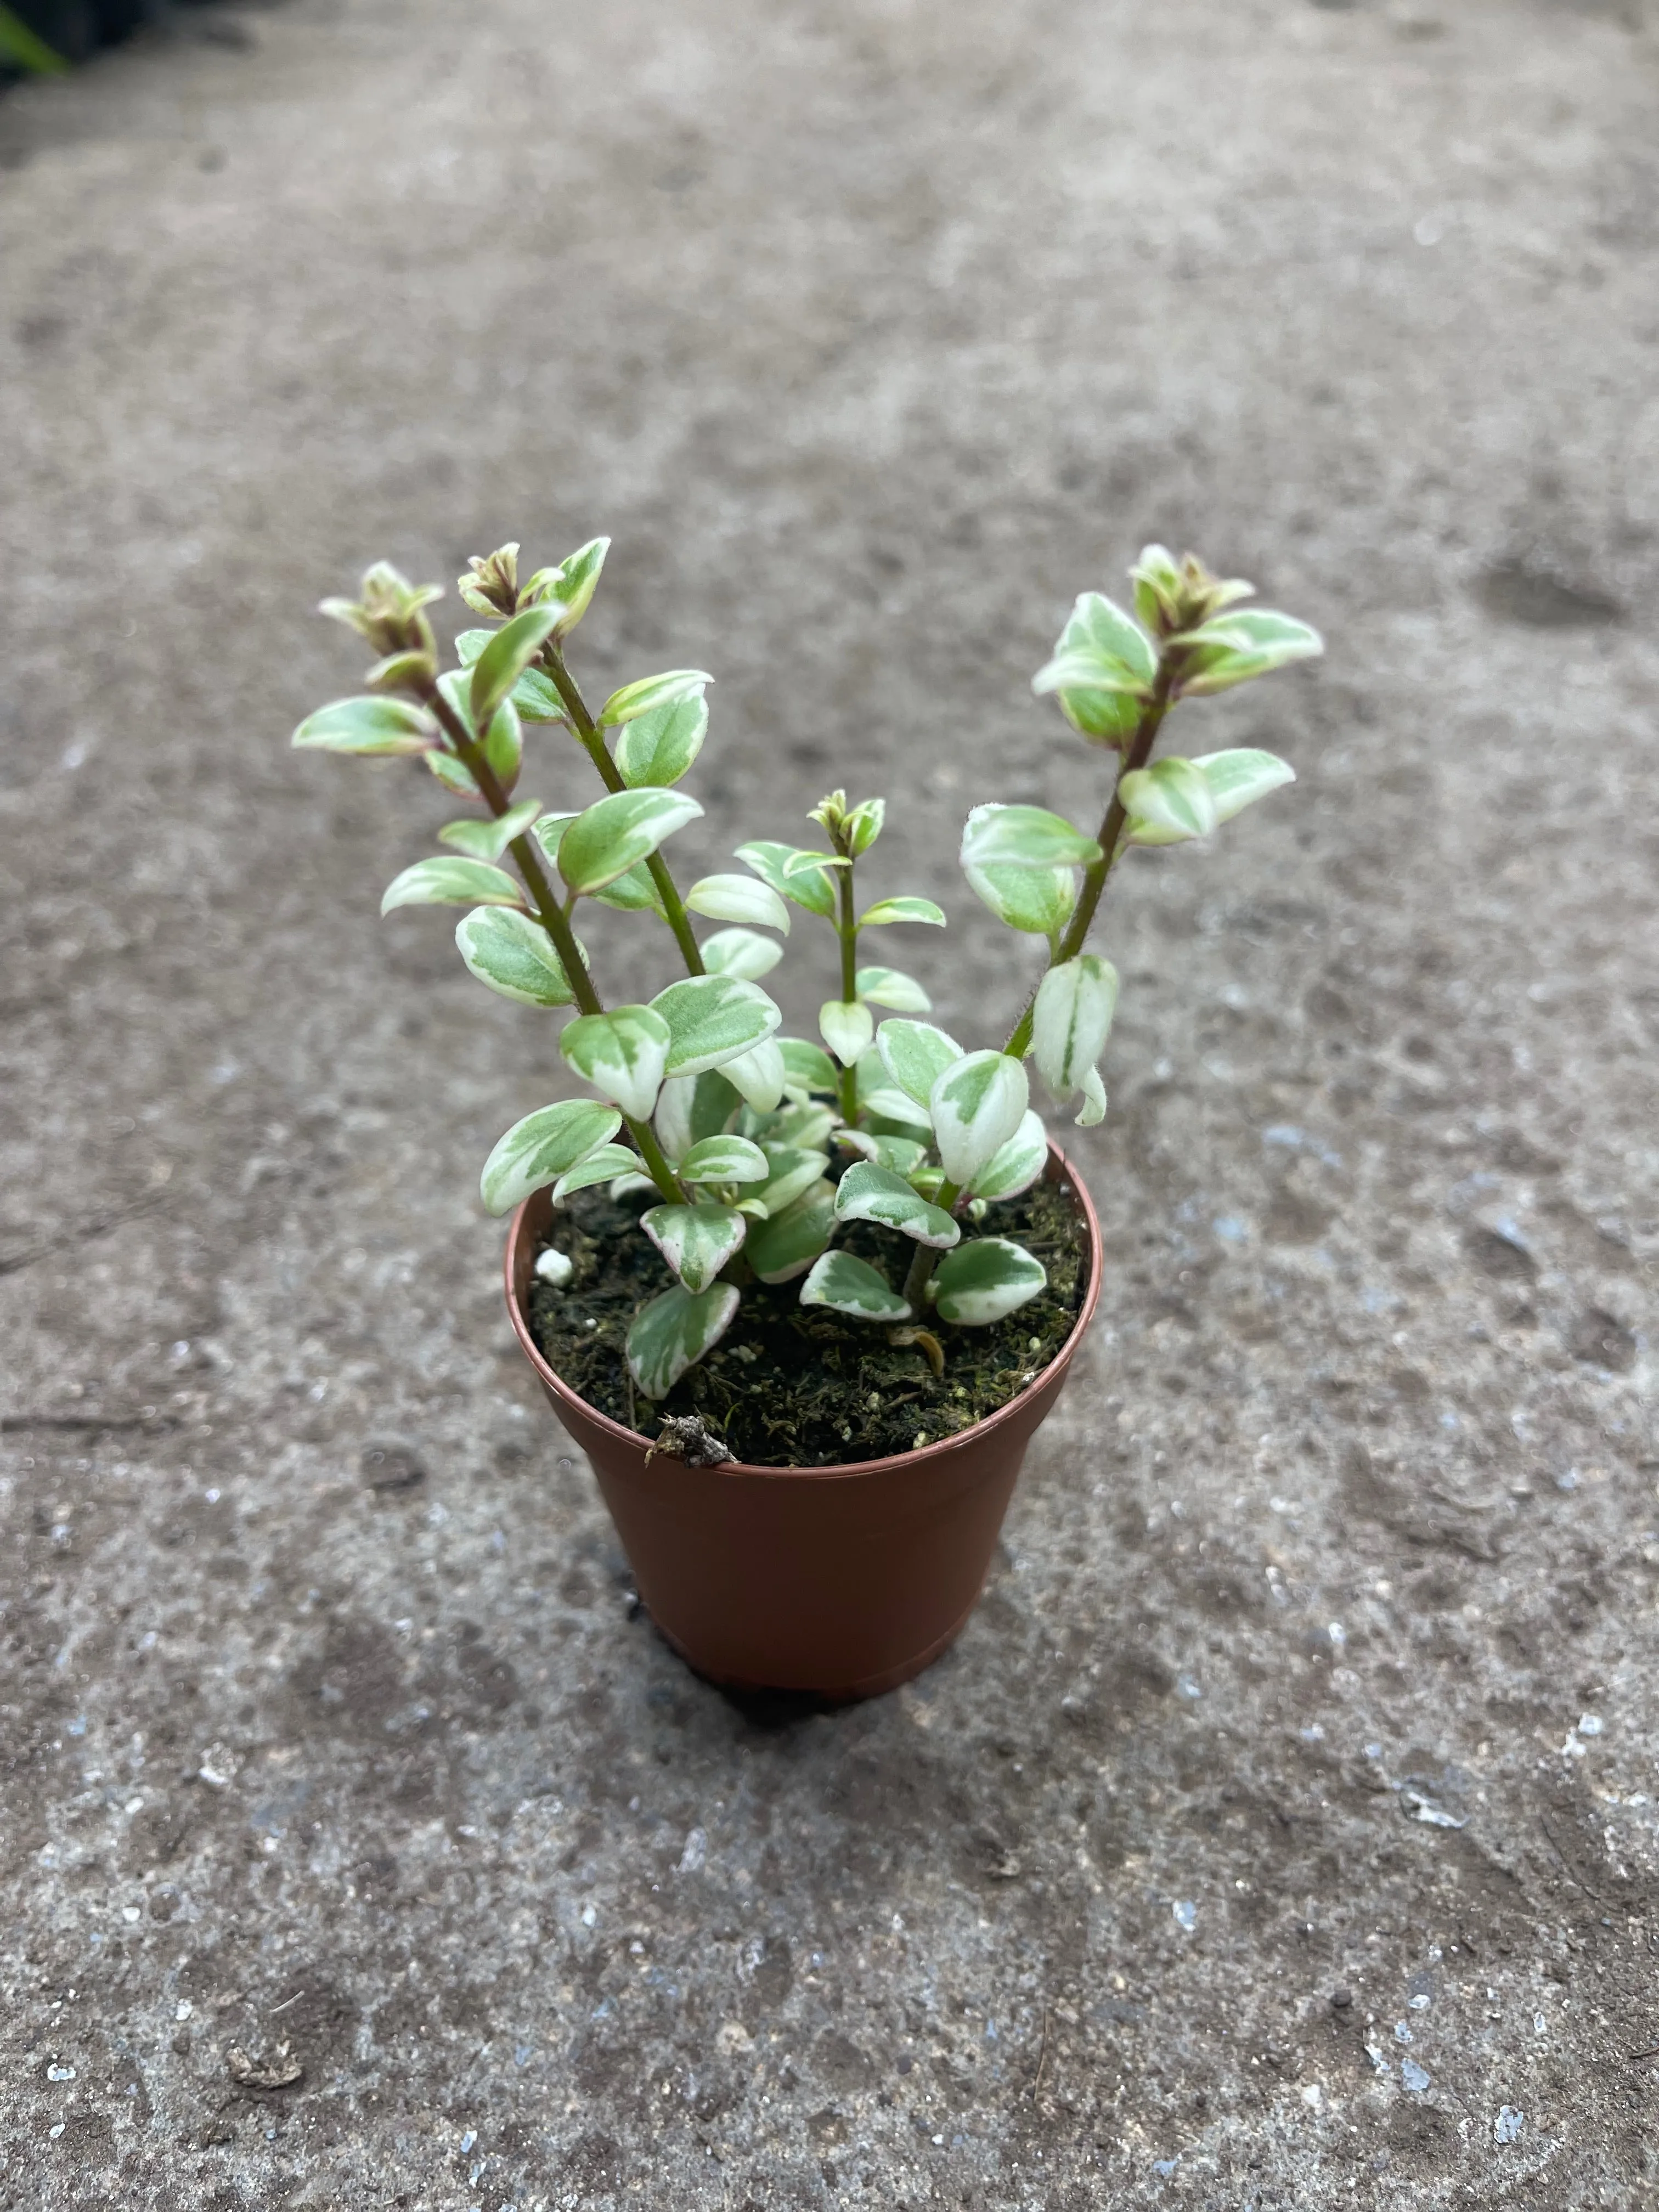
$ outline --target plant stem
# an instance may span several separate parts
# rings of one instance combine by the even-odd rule
[[[1107,880],[1118,855],[1119,842],[1127,816],[1120,794],[1122,776],[1146,766],[1167,712],[1176,673],[1176,656],[1165,647],[1154,685],[1122,762],[1098,834],[1100,857],[1085,870],[1079,896],[1065,931],[1050,954],[1049,969],[1068,963],[1081,951],[1097,910]],[[1032,1044],[1035,991],[1002,1049],[1008,1055],[1022,1060]]]
[[[916,1317],[922,1317],[926,1312],[926,1291],[941,1256],[940,1249],[918,1242],[906,1278],[902,1293]],[[933,1201],[947,1212],[952,1212],[961,1195],[959,1187],[948,1181],[942,1185]]]
[[[602,1015],[605,1011],[568,918],[558,902],[529,832],[512,841],[508,848],[530,893],[538,919],[551,940],[580,1012],[586,1015]],[[424,693],[424,702],[434,714],[491,811],[498,819],[508,811],[512,801],[479,745],[434,684]],[[647,1123],[624,1114],[623,1120],[646,1167],[666,1202],[686,1203],[685,1194]]]
[[[854,865],[849,856],[847,866],[834,871],[837,882],[839,913],[836,927],[841,946],[842,1003],[857,1004],[856,950],[858,930],[854,889]],[[857,1077],[855,1066],[844,1066],[840,1075],[840,1105],[843,1120],[851,1127],[857,1118]]]
[[[540,665],[556,687],[568,711],[574,733],[588,753],[608,791],[613,794],[628,788],[558,647],[550,641],[544,647]],[[689,974],[698,975],[706,972],[684,904],[666,863],[659,850],[649,856],[646,864]]]

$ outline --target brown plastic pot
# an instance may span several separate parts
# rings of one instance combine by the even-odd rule
[[[547,1364],[532,1334],[526,1313],[534,1261],[551,1212],[550,1193],[535,1194],[514,1216],[506,1255],[507,1298],[513,1327],[560,1421],[591,1462],[648,1611],[665,1636],[697,1672],[730,1687],[787,1689],[848,1699],[884,1692],[918,1674],[953,1642],[977,1601],[1029,1440],[1054,1405],[1097,1302],[1101,1272],[1100,1227],[1085,1189],[1058,1148],[1051,1145],[1046,1175],[1072,1196],[1088,1237],[1088,1278],[1076,1323],[1058,1355],[1018,1397],[969,1431],[901,1455],[814,1469],[726,1463],[701,1469],[650,1449],[647,1440],[589,1407]]]

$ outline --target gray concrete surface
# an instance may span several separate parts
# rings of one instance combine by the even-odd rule
[[[244,44],[144,46],[0,103],[6,623],[1,1270],[5,1927],[0,2107],[7,2207],[570,2207],[1616,2206],[1659,2200],[1653,1273],[1656,1238],[1653,728],[1659,550],[1659,33],[1629,9],[1248,0],[691,0],[298,4],[234,21]],[[950,861],[962,812],[982,796],[1091,807],[1098,767],[1024,689],[1074,591],[1115,580],[1145,537],[1192,543],[1329,632],[1328,660],[1192,718],[1190,742],[1279,744],[1302,781],[1205,853],[1137,861],[1109,916],[1125,984],[1108,1124],[1079,1145],[1110,1237],[1101,1322],[1073,1391],[1032,1451],[992,1589],[958,1649],[909,1691],[838,1715],[738,1707],[690,1676],[631,1613],[611,1533],[509,1341],[474,1179],[488,1143],[559,1083],[551,1026],[471,985],[438,915],[375,919],[378,889],[446,812],[423,776],[289,754],[291,722],[356,680],[354,647],[308,611],[380,553],[436,578],[509,534],[546,559],[604,528],[617,547],[578,659],[595,684],[691,660],[720,676],[694,859],[790,826],[829,782],[893,791],[887,884],[944,896],[957,932],[915,949],[950,1024],[988,1037],[1018,993]],[[530,787],[580,799],[579,766],[544,747]]]

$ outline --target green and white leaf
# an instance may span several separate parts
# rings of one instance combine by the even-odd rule
[[[726,1133],[741,1103],[738,1094],[720,1073],[707,1072],[691,1077],[669,1077],[662,1085],[654,1117],[656,1133],[671,1163],[676,1163],[704,1139]]]
[[[1085,954],[1048,969],[1039,986],[1033,1008],[1033,1056],[1045,1083],[1056,1097],[1064,1101],[1079,1090],[1104,1050],[1117,1003],[1119,978],[1113,963],[1097,956]]]
[[[855,1318],[874,1321],[900,1321],[909,1317],[912,1310],[905,1299],[895,1292],[875,1267],[842,1249],[825,1251],[812,1267],[799,1296],[802,1306],[821,1306]]]
[[[755,1118],[757,1126],[744,1130],[769,1148],[795,1147],[812,1151],[823,1150],[840,1120],[834,1108],[810,1098],[800,1099],[792,1097],[772,1115]]]
[[[1031,1187],[1042,1176],[1048,1156],[1048,1138],[1042,1120],[1035,1111],[1027,1110],[1014,1134],[1004,1144],[972,1182],[971,1195],[991,1201],[1008,1200]]]
[[[781,961],[784,947],[776,940],[745,928],[732,928],[714,932],[699,947],[705,969],[711,973],[736,976],[743,980],[758,981]]]
[[[961,1188],[968,1188],[1019,1127],[1029,1105],[1029,1083],[1023,1064],[1000,1052],[987,1050],[970,1054],[950,1065],[936,1079],[929,1101],[936,1150],[946,1177]]]
[[[854,860],[861,857],[876,842],[884,824],[885,800],[878,796],[864,800],[849,811],[843,818],[842,831]]]
[[[942,909],[933,902],[919,896],[904,896],[880,900],[866,909],[858,918],[859,927],[879,927],[902,923],[921,924],[941,927],[947,927],[947,919]]]
[[[653,1113],[666,1067],[672,1034],[667,1022],[649,1006],[625,1006],[599,1015],[583,1016],[567,1024],[560,1037],[560,1049],[568,1064],[634,1119],[647,1120]]]
[[[640,679],[618,690],[607,700],[598,719],[601,727],[624,724],[652,710],[665,708],[699,695],[714,679],[708,672],[694,670],[677,670]]]
[[[748,1224],[745,1216],[732,1207],[709,1202],[688,1205],[661,1205],[643,1213],[641,1224],[685,1288],[695,1293],[703,1291],[744,1243]]]
[[[833,1095],[838,1092],[839,1080],[836,1064],[821,1047],[804,1039],[781,1038],[776,1040],[784,1062],[787,1085],[792,1091]]]
[[[959,1241],[960,1227],[949,1213],[922,1198],[904,1176],[862,1160],[846,1169],[836,1188],[836,1212],[842,1220],[870,1220],[934,1249],[949,1249]]]
[[[708,729],[708,712],[706,700],[701,691],[644,711],[623,725],[616,745],[614,760],[625,784],[631,787],[673,786],[687,772],[701,751]]]
[[[723,872],[701,878],[685,893],[684,904],[691,911],[711,919],[744,926],[769,927],[787,935],[791,927],[789,911],[783,896],[767,884],[750,876]]]
[[[578,1190],[601,1183],[632,1182],[640,1178],[640,1156],[627,1146],[611,1142],[579,1164],[562,1176],[554,1187],[553,1198],[557,1204]],[[653,1191],[656,1188],[647,1176],[643,1180]]]
[[[736,1134],[715,1134],[695,1143],[676,1166],[681,1181],[696,1183],[764,1183],[773,1173],[767,1155],[757,1144]]]
[[[1086,592],[1079,598],[1056,644],[1054,656],[1033,681],[1034,691],[1058,693],[1062,711],[1080,733],[1104,743],[1121,744],[1132,733],[1157,673],[1157,649],[1130,616],[1102,594]]]
[[[962,1325],[980,1326],[994,1323],[1035,1297],[1047,1286],[1047,1274],[1042,1263],[1018,1244],[1001,1237],[985,1237],[963,1243],[941,1262],[931,1285],[935,1310],[943,1319]]]
[[[436,832],[440,841],[468,857],[491,862],[497,861],[511,842],[532,826],[541,813],[541,803],[534,799],[520,801],[500,817],[462,819],[446,824]]]
[[[557,622],[557,610],[538,605],[514,616],[492,635],[471,667],[468,703],[475,727],[486,727],[503,702],[508,702],[520,677],[538,655]]]
[[[964,826],[959,858],[964,871],[1011,866],[1048,869],[1087,866],[1100,858],[1100,846],[1059,815],[1036,806],[1021,805],[981,805],[972,810]]]
[[[1036,867],[1005,862],[988,865],[963,863],[964,874],[975,896],[1004,923],[1018,931],[1054,939],[1063,927],[1075,905],[1079,880],[1076,869],[1070,866]],[[977,816],[1002,811],[989,805],[975,809],[968,819],[970,831]]]
[[[331,702],[306,718],[293,732],[292,746],[369,756],[403,756],[430,751],[442,742],[435,718],[416,702],[392,696],[364,696]]]
[[[1190,760],[1171,756],[1121,777],[1117,792],[1127,815],[1129,842],[1143,846],[1164,846],[1207,836],[1218,825],[1220,817],[1209,781]]]
[[[748,1107],[759,1115],[771,1115],[783,1099],[786,1085],[786,1072],[781,1053],[775,1041],[769,1037],[748,1050],[720,1062],[719,1071],[742,1095]]]
[[[759,986],[732,975],[708,975],[684,979],[666,988],[649,1003],[670,1030],[666,1072],[672,1076],[692,1075],[731,1061],[768,1038],[781,1022],[781,1012]]]
[[[456,928],[456,942],[466,967],[476,978],[501,995],[520,1003],[552,1007],[572,1004],[574,994],[552,943],[539,922],[524,912],[501,907],[480,907],[462,918]]]
[[[930,1012],[932,1001],[921,983],[902,971],[882,966],[860,967],[856,973],[855,986],[859,997],[866,1002],[908,1014]]]
[[[788,861],[803,858],[798,848],[774,841],[754,841],[738,848],[735,856],[775,890],[801,907],[823,917],[834,917],[836,903],[836,893],[830,878],[820,864],[800,869],[792,874],[786,872]],[[805,855],[812,861],[817,856]]]
[[[1242,747],[1198,757],[1191,763],[1209,784],[1218,821],[1224,823],[1261,798],[1297,780],[1291,765],[1269,751]]]
[[[608,1143],[620,1126],[621,1115],[611,1108],[592,1099],[562,1101],[537,1110],[514,1125],[494,1146],[481,1175],[481,1194],[486,1208],[495,1216],[508,1212],[537,1190],[555,1182],[579,1162]]]
[[[416,904],[483,904],[522,908],[525,896],[516,879],[503,870],[487,862],[456,856],[436,855],[416,863],[401,872],[384,891],[380,907],[382,915],[399,907]]]
[[[775,1218],[787,1210],[823,1177],[829,1164],[828,1156],[818,1149],[767,1143],[763,1147],[768,1164],[768,1177],[758,1189],[744,1194],[757,1198],[764,1206],[768,1218]]]
[[[554,635],[562,639],[574,629],[591,604],[611,540],[603,536],[588,542],[556,566],[538,570],[529,579],[522,594],[534,603],[551,605],[559,610]]]
[[[1105,1117],[1108,1102],[1103,1079],[1097,1069],[1090,1069],[1085,1075],[1082,1086],[1083,1103],[1075,1118],[1075,1127],[1086,1127],[1098,1125]]]
[[[759,1280],[774,1285],[789,1280],[805,1272],[828,1245],[836,1228],[836,1187],[825,1180],[814,1182],[787,1207],[750,1229],[744,1255]]]
[[[1183,635],[1182,641],[1189,649],[1189,658],[1179,687],[1183,696],[1212,696],[1297,660],[1322,654],[1324,643],[1317,632],[1308,625],[1275,611],[1233,607]]]
[[[643,1395],[654,1401],[666,1396],[684,1373],[719,1342],[739,1309],[740,1295],[735,1285],[720,1282],[696,1296],[677,1285],[652,1300],[635,1316],[626,1340],[626,1358],[635,1383]]]
[[[904,1019],[884,1020],[876,1034],[876,1047],[883,1066],[896,1088],[927,1114],[934,1085],[946,1069],[963,1059],[963,1048],[936,1025]]]
[[[605,888],[657,850],[665,839],[703,813],[700,805],[687,794],[653,787],[612,793],[594,804],[564,827],[558,845],[558,868],[567,885],[574,892],[587,896]]]
[[[828,1048],[845,1066],[853,1066],[871,1044],[874,1033],[874,1020],[868,1006],[860,1000],[847,1001],[834,999],[821,1005],[818,1019],[820,1032]]]
[[[522,763],[523,742],[520,716],[511,699],[501,702],[489,721],[482,741],[471,708],[470,686],[464,672],[452,670],[438,677],[438,690],[471,739],[480,743],[487,763],[499,782],[509,792],[516,782]],[[447,787],[473,796],[480,795],[471,772],[456,755],[443,751],[428,757],[428,764]]]
[[[537,724],[554,724],[567,720],[567,709],[551,679],[539,668],[529,668],[521,675],[510,696],[522,720]],[[472,667],[495,633],[485,628],[460,632],[455,641],[458,657],[464,670]]]
[[[874,1133],[843,1126],[836,1133],[839,1146],[910,1181],[927,1159],[927,1146],[915,1139]]]

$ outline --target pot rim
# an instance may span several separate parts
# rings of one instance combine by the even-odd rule
[[[1073,1328],[1051,1361],[1006,1403],[969,1428],[916,1449],[872,1460],[811,1468],[753,1464],[732,1459],[698,1471],[726,1477],[832,1480],[882,1475],[957,1451],[1013,1418],[1027,1401],[1067,1365],[1095,1314],[1102,1285],[1102,1240],[1097,1215],[1085,1182],[1052,1136],[1048,1137],[1048,1179],[1067,1182],[1083,1221],[1089,1257],[1089,1278]],[[514,1334],[544,1389],[561,1401],[580,1409],[582,1415],[617,1443],[650,1450],[651,1440],[600,1412],[568,1386],[550,1365],[537,1345],[515,1286],[515,1264],[531,1208],[545,1196],[538,1191],[522,1201],[512,1217],[504,1254],[505,1296]]]

